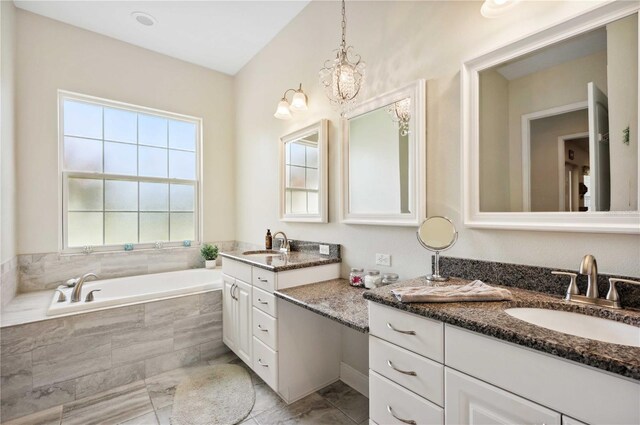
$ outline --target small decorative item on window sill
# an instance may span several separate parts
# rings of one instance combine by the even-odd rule
[[[124,246],[124,250],[127,251],[133,251],[134,249],[134,245],[131,243],[126,243]]]
[[[186,247],[191,247],[192,244],[191,240],[184,240],[183,242],[183,246]]]
[[[90,246],[84,246],[83,249],[83,253],[85,254],[89,254],[93,252],[93,248]]]
[[[627,145],[631,144],[630,143],[630,128],[628,125],[627,128],[623,130],[623,143]]]
[[[215,245],[208,244],[204,244],[201,249],[201,254],[205,261],[205,267],[208,269],[212,269],[216,268],[216,261],[219,252],[219,248]]]

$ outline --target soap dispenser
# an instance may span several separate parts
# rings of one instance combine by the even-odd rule
[[[269,228],[267,231],[265,238],[265,249],[267,250],[271,250],[272,248],[272,236]]]

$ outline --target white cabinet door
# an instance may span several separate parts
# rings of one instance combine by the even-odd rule
[[[551,410],[493,386],[448,368],[445,368],[445,418],[447,424],[456,425],[490,425],[498,424],[544,425],[561,424],[561,415]]]
[[[236,288],[234,292],[236,300],[235,304],[237,309],[235,321],[237,331],[236,350],[236,354],[249,365],[253,365],[252,358],[252,285],[236,279]]]
[[[237,304],[232,293],[235,289],[235,279],[227,275],[223,275],[223,341],[231,350],[236,351],[237,338],[236,321],[235,317],[237,316],[236,310]]]

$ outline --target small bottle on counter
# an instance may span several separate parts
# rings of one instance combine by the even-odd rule
[[[398,274],[394,273],[386,273],[382,275],[382,280],[381,285],[383,286],[398,282],[399,278]]]
[[[349,277],[349,282],[351,286],[358,287],[363,287],[364,285],[364,269],[358,268],[351,268],[350,274]]]
[[[265,249],[267,250],[271,250],[272,248],[272,241],[273,243],[272,236],[269,228],[267,231],[265,238]]]
[[[364,284],[365,288],[369,289],[373,289],[379,286],[381,286],[381,283],[382,279],[380,275],[380,271],[376,270],[368,270],[366,275],[364,278]]]

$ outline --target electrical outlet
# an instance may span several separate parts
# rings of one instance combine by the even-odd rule
[[[376,254],[376,265],[389,266],[391,266],[391,255],[389,254],[378,254],[380,253]]]
[[[321,244],[319,246],[319,253],[322,255],[330,255],[330,249],[329,245],[325,245]]]

